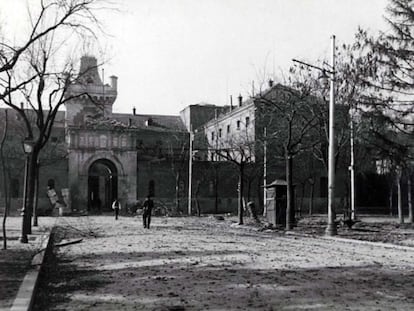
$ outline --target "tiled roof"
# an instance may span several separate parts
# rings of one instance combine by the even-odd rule
[[[131,126],[139,128],[147,128],[156,129],[156,128],[160,129],[176,131],[186,131],[186,128],[180,117],[181,116],[161,115],[149,115],[137,114],[135,115],[131,114],[113,113],[111,119],[114,119],[125,124],[129,124],[131,119]],[[146,125],[150,119],[149,126]]]

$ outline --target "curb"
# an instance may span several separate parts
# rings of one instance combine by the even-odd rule
[[[395,244],[379,242],[366,241],[362,240],[339,237],[321,236],[316,236],[308,234],[303,234],[291,231],[286,231],[285,233],[286,235],[297,236],[301,236],[311,238],[317,238],[336,241],[347,243],[370,245],[380,247],[398,249],[408,251],[414,251],[414,247],[408,246],[399,245]]]
[[[41,236],[42,241],[40,250],[32,259],[31,264],[32,268],[27,272],[19,288],[18,292],[10,310],[11,311],[28,311],[32,309],[33,304],[39,278],[42,268],[44,262],[46,257],[52,249],[52,244],[54,231],[53,227],[49,234]]]
[[[337,237],[329,237],[325,236],[327,237],[322,237],[325,239],[337,241],[352,243],[368,245],[384,247],[385,248],[390,248],[403,250],[408,251],[414,251],[414,247],[401,245],[388,243],[380,242],[374,242],[361,240],[345,238]]]

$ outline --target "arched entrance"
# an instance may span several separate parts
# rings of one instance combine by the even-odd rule
[[[117,196],[118,185],[117,170],[113,162],[106,159],[99,159],[91,164],[88,171],[88,211],[94,213],[99,213],[107,211],[111,211],[111,204]]]

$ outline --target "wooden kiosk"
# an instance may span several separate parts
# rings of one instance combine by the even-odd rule
[[[272,183],[265,185],[266,197],[266,204],[267,212],[266,217],[268,222],[274,225],[286,225],[286,218],[287,196],[287,182],[284,180],[276,179]],[[294,198],[294,192],[293,195]]]

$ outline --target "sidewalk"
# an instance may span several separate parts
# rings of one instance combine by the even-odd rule
[[[12,305],[18,292],[20,286],[26,274],[31,268],[31,260],[41,248],[45,237],[50,231],[51,225],[52,227],[55,219],[49,218],[43,218],[39,219],[39,227],[32,227],[32,233],[29,237],[29,243],[25,244],[20,242],[22,217],[8,217],[6,222],[7,238],[7,249],[3,251],[3,236],[0,237],[1,247],[0,254],[0,310],[8,310]]]
[[[338,234],[335,238],[341,238],[364,241],[385,243],[395,245],[414,247],[414,224],[399,224],[396,216],[392,217],[387,215],[379,216],[361,215],[356,218],[360,221],[353,225],[351,230],[345,225],[338,224]],[[298,225],[293,231],[295,232],[319,236],[325,235],[327,219],[327,215],[317,215],[313,216],[306,216],[299,220]]]

